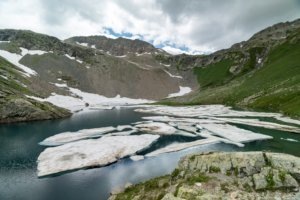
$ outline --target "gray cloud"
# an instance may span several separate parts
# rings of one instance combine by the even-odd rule
[[[153,0],[78,0],[27,0],[25,4],[23,0],[2,0],[0,3],[0,18],[5,20],[0,20],[0,28],[30,29],[36,31],[56,36],[62,39],[75,35],[105,34],[104,27],[112,28],[115,32],[129,32],[135,35],[142,35],[146,40],[151,41],[155,44],[173,43],[176,46],[186,46],[193,50],[207,51],[212,50],[216,50],[229,47],[234,43],[247,39],[256,32],[266,27],[279,22],[293,20],[300,17],[300,0],[254,0],[250,1],[240,0]]]

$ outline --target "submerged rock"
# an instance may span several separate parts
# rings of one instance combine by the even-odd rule
[[[104,137],[97,139],[84,140],[70,143],[60,146],[56,147],[48,148],[42,152],[39,156],[37,160],[38,164],[37,168],[39,177],[62,172],[79,169],[90,167],[104,166],[117,161],[122,158],[133,155],[133,154],[144,149],[150,145],[160,137],[157,135],[153,135],[143,134],[145,135],[125,136]]]

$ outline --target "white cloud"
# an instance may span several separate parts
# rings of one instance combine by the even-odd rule
[[[186,0],[128,0],[126,1],[120,0],[28,0],[24,1],[20,0],[0,0],[0,28],[30,29],[34,31],[56,36],[62,39],[77,35],[95,35],[100,34],[108,36],[111,35],[105,31],[105,28],[110,28],[115,32],[120,33],[125,32],[134,34],[130,39],[141,38],[156,45],[167,44],[172,44],[173,48],[186,47],[191,50],[187,53],[200,52],[207,52],[229,47],[234,43],[239,41],[248,39],[252,34],[268,26],[281,21],[293,20],[300,17],[300,4],[298,0],[283,1],[279,0],[267,0],[263,1],[259,0],[248,1],[238,0],[229,0],[225,2],[214,0],[208,1]],[[165,48],[170,50],[170,46]]]

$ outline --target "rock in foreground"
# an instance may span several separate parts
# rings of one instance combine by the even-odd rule
[[[120,159],[134,154],[137,152],[142,150],[147,147],[160,137],[156,135],[152,135],[144,134],[146,135],[124,136],[104,137],[99,139],[95,139],[85,140],[69,143],[61,146],[56,147],[48,148],[41,153],[38,158],[38,175],[39,177],[82,168],[104,166],[113,163]]]
[[[206,153],[190,155],[181,159],[178,166],[171,175],[156,178],[134,186],[128,187],[121,193],[110,197],[111,200],[126,199],[152,199],[175,200],[204,199],[288,199],[293,200],[300,197],[299,187],[300,177],[300,158],[286,154],[276,153],[254,152],[237,152],[231,153],[225,152],[217,153]]]

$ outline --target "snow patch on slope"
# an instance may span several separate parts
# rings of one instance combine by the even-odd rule
[[[182,96],[191,92],[193,90],[189,87],[185,87],[179,86],[179,90],[180,88],[179,92],[175,93],[169,94],[167,98],[178,97],[178,96]]]
[[[164,70],[170,77],[182,79],[184,77],[180,76],[172,75],[171,73],[166,70]]]
[[[22,55],[17,54],[8,52],[9,51],[0,50],[0,56],[1,56],[14,65],[19,68],[24,72],[23,74],[28,77],[30,77],[32,75],[37,75],[37,72],[34,70],[26,66],[19,63],[19,62],[23,57],[25,54],[26,56],[25,51],[23,55],[23,49],[22,51]]]

